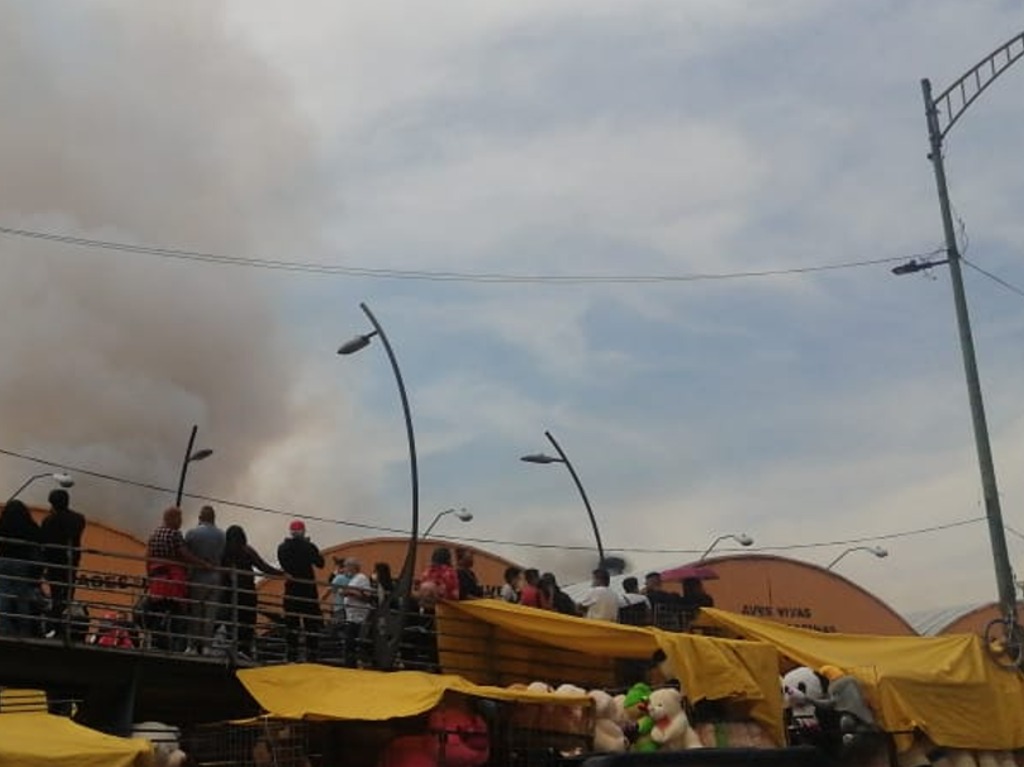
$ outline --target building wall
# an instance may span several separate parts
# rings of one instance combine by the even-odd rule
[[[831,633],[910,635],[915,633],[909,623],[882,601],[861,587],[836,573],[809,563],[777,556],[751,554],[709,558],[700,563],[713,569],[719,577],[705,582],[705,589],[714,597],[716,607],[745,615],[773,620],[789,625]]]

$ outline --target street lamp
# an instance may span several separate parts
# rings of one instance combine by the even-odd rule
[[[958,250],[943,160],[943,140],[948,132],[966,110],[996,78],[1024,54],[1024,33],[1019,33],[961,76],[937,97],[933,97],[930,81],[926,78],[921,81],[930,145],[929,158],[932,162],[938,193],[947,257],[944,261],[921,264],[910,262],[901,273],[917,271],[948,262],[980,473],[996,578],[1002,612],[1014,631],[1018,631],[1015,584],[1009,560],[992,455],[980,385]]]
[[[698,561],[704,560],[716,546],[720,542],[727,539],[732,539],[744,547],[748,547],[752,545],[754,541],[752,537],[744,533],[739,534],[727,534],[717,537],[699,557]]]
[[[593,531],[599,556],[599,566],[604,568],[606,560],[599,530],[592,508],[583,486],[572,464],[550,431],[545,431],[545,435],[558,453],[559,458],[542,453],[523,455],[520,460],[528,463],[539,464],[561,463],[565,465],[574,480],[585,506]]]
[[[13,500],[30,484],[39,479],[50,478],[58,484],[62,488],[69,488],[74,485],[74,481],[67,473],[39,473],[31,476],[27,479],[12,493],[8,499],[8,503]]]
[[[374,328],[372,332],[355,336],[339,348],[337,354],[350,355],[368,346],[374,336],[379,336],[389,359],[398,388],[405,421],[410,462],[412,516],[409,543],[404,563],[397,583],[390,596],[390,608],[387,613],[390,625],[386,626],[386,636],[378,635],[381,640],[376,650],[378,667],[389,668],[393,666],[401,637],[404,621],[403,607],[406,599],[411,594],[418,542],[419,513],[418,472],[413,424],[407,394],[397,361],[386,334],[366,304],[360,302],[360,307]]]
[[[213,450],[208,448],[193,450],[198,428],[197,425],[193,425],[185,454],[182,463],[176,495],[175,506],[180,508],[182,501],[184,488],[188,467],[193,462],[204,460],[213,454]]]
[[[457,509],[453,508],[448,508],[438,513],[426,529],[422,535],[424,539],[428,537],[430,533],[442,517],[453,513],[461,522],[470,522],[473,518],[473,513],[464,508]]]
[[[865,546],[849,547],[841,553],[827,565],[826,570],[832,570],[839,561],[852,552],[859,551],[866,551],[878,558],[883,558],[887,557],[889,552],[884,548],[880,546],[875,546],[871,547]]]

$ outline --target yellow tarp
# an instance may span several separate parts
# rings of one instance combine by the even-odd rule
[[[781,745],[784,735],[778,652],[769,644],[677,633],[562,615],[548,611],[488,599],[441,603],[438,609],[438,637],[441,666],[476,682],[501,685],[533,681],[614,684],[614,659],[648,661],[657,649],[664,651],[691,701],[725,699],[738,703]]]
[[[700,622],[722,627],[735,635],[770,643],[793,661],[817,669],[824,665],[834,665],[859,679],[884,729],[891,732],[908,732],[918,727],[938,745],[958,748],[992,750],[1024,748],[1024,677],[1020,672],[1001,669],[989,656],[982,640],[973,634],[930,637],[842,635],[816,632],[714,609],[702,609]]]
[[[569,705],[590,705],[590,700],[585,696],[555,696],[527,691],[476,685],[459,676],[411,671],[384,672],[330,667],[312,664],[290,664],[288,665],[237,670],[236,675],[249,693],[269,715],[278,718],[292,719],[377,721],[412,716],[429,711],[440,703],[445,692],[453,692],[498,700],[555,703]]]
[[[146,740],[120,738],[104,734],[79,725],[66,718],[42,713],[0,713],[0,765],[16,765],[20,767],[147,767],[152,764],[152,748]]]

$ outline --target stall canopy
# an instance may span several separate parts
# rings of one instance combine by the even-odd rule
[[[498,700],[553,703],[568,705],[590,705],[590,700],[585,696],[557,696],[524,690],[516,690],[478,685],[458,676],[411,671],[386,672],[329,667],[313,664],[290,664],[286,665],[238,670],[236,675],[248,692],[271,717],[287,719],[379,721],[412,716],[426,712],[438,705],[447,691]]]
[[[144,767],[152,763],[152,748],[148,741],[110,736],[79,725],[66,718],[43,713],[1,713],[0,718],[0,765],[29,765],[36,767]]]
[[[563,615],[548,611],[488,599],[441,603],[438,608],[438,641],[441,666],[477,683],[503,686],[536,680],[552,683],[569,682],[586,686],[592,684],[615,685],[615,660],[649,661],[657,650],[663,651],[690,700],[729,700],[758,722],[781,745],[784,733],[779,677],[779,654],[773,646],[759,641],[743,641],[663,631],[655,628],[630,626]]]
[[[705,607],[701,612],[700,623],[712,625],[737,636],[771,643],[780,653],[798,664],[817,669],[830,664],[858,678],[885,730],[895,733],[908,733],[918,728],[938,745],[965,749],[1002,750],[1024,748],[1024,719],[1020,714],[1024,701],[1024,677],[1019,671],[1002,669],[990,658],[982,640],[974,634],[927,637],[847,635],[812,631]]]

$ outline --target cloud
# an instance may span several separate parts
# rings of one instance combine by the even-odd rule
[[[107,3],[53,15],[45,5],[15,4],[0,35],[0,97],[12,107],[0,127],[0,210],[5,224],[103,238],[235,252],[255,252],[286,235],[305,239],[315,151],[285,84],[247,47],[228,33],[217,3],[182,3],[155,14],[132,3]],[[286,395],[297,378],[271,292],[258,275],[164,261],[141,255],[104,253],[4,238],[0,296],[8,320],[0,331],[5,355],[0,388],[5,447],[142,481],[174,486],[191,424],[199,424],[199,444],[215,448],[214,458],[192,468],[189,487],[229,494],[239,487],[263,450],[293,429],[294,410]],[[79,478],[75,502],[89,513],[143,534],[156,524],[159,508],[172,498]],[[10,485],[33,467],[8,461],[2,467]]]

